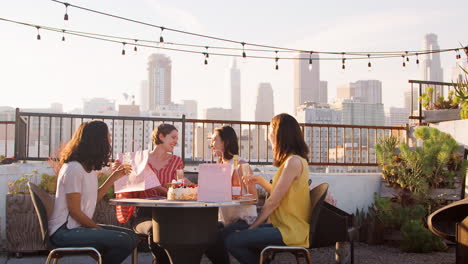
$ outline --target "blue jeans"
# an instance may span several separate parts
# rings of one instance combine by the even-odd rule
[[[230,253],[242,264],[255,264],[259,263],[261,250],[267,246],[272,245],[285,246],[280,231],[271,224],[265,223],[256,228],[251,230],[247,230],[248,226],[247,224],[237,226],[240,231],[229,234],[225,240],[225,246]]]
[[[243,220],[239,220],[234,223],[227,226],[224,226],[222,222],[218,222],[218,230],[217,239],[216,243],[207,250],[205,254],[208,258],[213,264],[230,264],[229,256],[224,241],[229,235],[237,230],[242,230],[247,229],[249,225]]]
[[[53,245],[57,247],[94,247],[101,253],[103,262],[105,264],[114,264],[123,262],[132,252],[138,243],[138,237],[134,232],[128,229],[109,225],[99,225],[104,229],[78,227],[80,228],[67,229],[65,224],[50,237],[50,239]]]

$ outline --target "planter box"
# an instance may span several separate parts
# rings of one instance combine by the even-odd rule
[[[29,194],[7,194],[6,199],[6,250],[11,253],[16,253],[16,254],[46,250],[42,243],[39,223],[31,198]],[[93,220],[100,224],[115,225],[129,228],[130,227],[129,223],[123,224],[118,223],[115,214],[115,206],[108,204],[108,201],[102,200],[97,204],[95,213]]]
[[[447,200],[456,201],[461,199],[461,192],[462,192],[460,183],[456,183],[454,188],[441,188],[431,189],[429,192],[429,197],[433,199],[440,200]],[[380,192],[380,197],[386,197],[391,198],[397,196],[398,194],[397,190],[391,187],[387,186],[385,181],[383,180],[382,180]]]
[[[461,119],[460,118],[460,109],[444,109],[440,110],[425,110],[423,111],[424,121],[427,123],[436,123],[444,121],[457,120]]]

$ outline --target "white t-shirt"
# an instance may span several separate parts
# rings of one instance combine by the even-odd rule
[[[97,173],[95,171],[87,172],[79,162],[73,161],[62,165],[57,182],[57,187],[53,212],[48,223],[49,233],[51,235],[68,220],[67,226],[68,230],[82,226],[69,215],[69,212],[66,199],[66,194],[71,193],[81,193],[81,211],[90,218],[92,218],[95,210],[97,201],[98,185]]]
[[[226,226],[234,223],[239,220],[243,220],[249,224],[249,225],[253,223],[256,219],[257,215],[256,205],[241,205],[239,206],[220,207],[218,219]],[[247,162],[239,157],[239,163],[245,163]],[[225,162],[229,164],[233,164],[233,159]]]

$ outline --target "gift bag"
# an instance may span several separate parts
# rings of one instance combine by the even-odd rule
[[[149,154],[149,150],[140,151],[123,153],[118,154],[118,160],[123,164],[130,164],[132,167],[132,171],[129,175],[125,176],[118,180],[114,183],[114,187],[115,193],[128,192],[138,191],[142,191],[154,188],[161,185],[157,176],[153,170],[147,165]]]
[[[231,180],[233,169],[231,164],[199,164],[198,183],[198,201],[205,202],[219,202],[230,201],[232,200],[231,189]]]

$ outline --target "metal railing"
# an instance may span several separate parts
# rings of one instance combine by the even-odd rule
[[[240,151],[239,155],[253,164],[271,164],[273,160],[271,145],[268,139],[268,134],[271,128],[269,122],[255,122],[224,120],[207,120],[176,118],[113,116],[42,113],[20,112],[17,108],[16,120],[15,157],[20,160],[46,160],[50,157],[56,155],[58,150],[72,137],[74,131],[81,123],[91,120],[101,120],[107,123],[109,127],[112,145],[112,159],[116,158],[118,153],[134,151],[152,148],[151,133],[159,123],[170,123],[179,129],[179,145],[174,152],[182,157],[186,164],[195,164],[214,161],[210,146],[210,137],[215,128],[225,125],[231,125],[238,135]],[[306,142],[309,148],[309,164],[320,166],[378,166],[374,148],[380,137],[392,135],[398,137],[403,141],[407,141],[407,127],[369,126],[317,124],[300,124]]]
[[[435,101],[438,96],[444,96],[444,98],[447,98],[449,91],[454,89],[455,83],[439,82],[432,81],[412,80],[407,81],[411,84],[410,97],[410,115],[408,118],[411,120],[418,120],[418,125],[425,123],[424,120],[421,98],[422,94],[425,93],[428,87],[434,87],[434,92],[433,101]],[[417,98],[414,98],[415,94],[414,89],[417,88]],[[417,108],[417,112],[415,116],[416,109],[413,108]],[[417,87],[414,86],[417,85]]]
[[[14,155],[15,132],[15,121],[0,121],[0,156],[9,157],[13,157]]]

